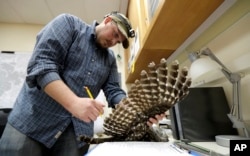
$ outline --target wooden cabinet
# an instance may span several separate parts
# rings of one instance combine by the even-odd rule
[[[137,43],[139,47],[133,59],[133,63],[129,62],[131,59],[132,54],[131,52],[131,48],[125,52],[125,65],[126,83],[133,83],[140,75],[141,70],[146,69],[148,64],[153,61],[158,64],[161,58],[168,58],[189,36],[211,15],[220,5],[225,0],[158,0],[158,6],[151,21],[149,22],[147,10],[145,6],[146,0],[130,0],[128,11],[128,18],[130,19],[132,26],[138,33]],[[134,39],[129,40],[132,48],[135,44]]]

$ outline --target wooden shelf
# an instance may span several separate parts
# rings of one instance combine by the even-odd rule
[[[139,28],[139,37],[140,49],[135,57],[134,72],[132,73],[127,69],[128,64],[125,65],[126,69],[126,83],[133,83],[140,75],[141,70],[146,69],[148,64],[153,61],[158,64],[161,58],[168,58],[189,36],[211,15],[220,5],[224,0],[184,0],[180,1],[174,0],[160,0],[158,8],[155,13],[152,20],[148,25],[145,9],[138,9],[138,7],[142,8],[143,6],[142,1],[130,1],[128,12],[128,16],[130,20],[133,28]],[[128,51],[125,58],[128,62],[130,56]]]

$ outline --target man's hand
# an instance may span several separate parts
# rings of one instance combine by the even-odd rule
[[[88,122],[95,121],[100,114],[103,114],[104,110],[102,109],[105,107],[104,103],[100,102],[100,101],[89,98],[79,98],[77,101],[77,103],[72,104],[71,108],[70,106],[70,111],[74,117],[75,117],[86,122]]]
[[[151,118],[147,121],[147,125],[150,126],[152,126],[154,124],[158,124],[159,121],[163,119],[166,115],[165,113],[157,115],[156,114],[155,118]],[[115,108],[122,107],[126,107],[126,105],[124,103],[124,99],[123,99],[118,103],[120,104],[117,104]]]
[[[95,121],[99,115],[103,113],[103,107],[106,106],[102,102],[89,98],[85,98],[79,97],[73,92],[70,89],[62,80],[55,80],[45,86],[44,91],[51,97],[64,107],[67,110],[75,117],[86,122],[88,122]]]
[[[166,115],[164,114],[159,114],[161,115],[156,115],[155,118],[151,118],[147,121],[147,125],[150,126],[152,126],[154,124],[158,124],[159,121],[163,119]]]

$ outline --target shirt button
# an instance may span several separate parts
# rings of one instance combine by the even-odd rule
[[[90,73],[92,72],[88,72],[88,75],[92,74]]]
[[[94,62],[94,59],[92,59],[92,62]]]

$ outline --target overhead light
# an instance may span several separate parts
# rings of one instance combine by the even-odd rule
[[[194,81],[200,81],[204,79],[204,77],[212,74],[217,71],[216,70],[220,69],[221,71],[230,82],[233,86],[233,90],[232,92],[233,98],[233,102],[230,113],[228,115],[229,118],[233,124],[234,129],[235,128],[242,129],[244,133],[244,137],[224,135],[216,136],[216,140],[217,144],[224,146],[229,146],[229,142],[230,140],[241,139],[249,139],[249,134],[243,121],[241,106],[240,89],[240,85],[241,75],[238,73],[234,73],[229,70],[211,51],[209,48],[207,48],[203,50],[198,52],[193,52],[189,54],[189,58],[192,63],[189,70],[190,76]],[[200,57],[202,56],[209,56],[207,57]]]

